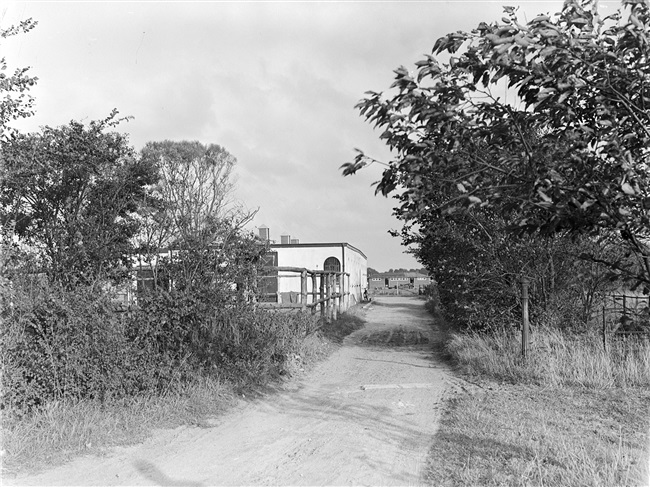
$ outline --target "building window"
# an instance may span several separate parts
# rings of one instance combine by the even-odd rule
[[[136,271],[137,289],[138,293],[143,293],[149,291],[153,291],[155,287],[155,282],[154,273],[152,269],[139,269]]]

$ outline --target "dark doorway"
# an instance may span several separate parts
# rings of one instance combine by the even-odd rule
[[[264,269],[259,281],[260,301],[265,302],[277,302],[278,282],[278,273],[277,269],[278,263],[278,252],[268,252],[262,257],[264,264]]]
[[[331,272],[341,272],[341,265],[339,260],[335,257],[328,257],[324,263],[323,270]],[[340,275],[336,275],[336,284],[340,284]]]

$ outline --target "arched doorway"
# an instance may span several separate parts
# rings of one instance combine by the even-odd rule
[[[341,270],[341,265],[339,260],[335,257],[329,257],[325,260],[323,268],[326,271],[340,272]]]
[[[341,264],[339,260],[335,257],[328,257],[325,261],[323,267],[323,271],[337,272],[341,272]],[[336,275],[336,283],[339,284],[340,282],[340,275]]]

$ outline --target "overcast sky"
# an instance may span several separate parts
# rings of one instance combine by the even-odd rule
[[[521,5],[520,17],[530,19],[538,13],[558,12],[563,1],[448,1],[414,2],[9,2],[0,7],[2,28],[32,16],[40,24],[32,32],[5,40],[1,48],[10,68],[31,66],[30,73],[40,78],[32,93],[36,100],[36,115],[20,124],[22,130],[36,130],[41,126],[105,118],[113,108],[135,119],[119,126],[137,150],[150,140],[195,140],[222,145],[237,158],[237,198],[250,208],[260,207],[251,229],[264,224],[270,228],[272,240],[285,233],[304,242],[347,242],[360,249],[368,256],[368,265],[378,270],[421,267],[410,255],[404,254],[399,239],[388,236],[388,230],[401,228],[392,214],[393,200],[374,195],[371,183],[380,177],[380,167],[371,167],[352,177],[342,177],[338,166],[353,159],[355,146],[378,158],[388,160],[390,156],[375,132],[354,107],[367,90],[386,91],[393,80],[393,70],[402,64],[412,71],[416,62],[430,52],[436,39],[451,31],[472,29],[481,21],[494,21],[502,17],[502,5]]]

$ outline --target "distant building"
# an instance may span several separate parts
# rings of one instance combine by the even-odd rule
[[[386,286],[385,279],[380,274],[376,274],[371,277],[368,278],[368,287],[370,290],[375,289],[383,288]]]
[[[415,272],[404,272],[400,273],[378,273],[368,278],[368,288],[371,290],[376,289],[397,288],[397,287],[414,289],[416,290],[431,284],[432,280],[428,275]]]

